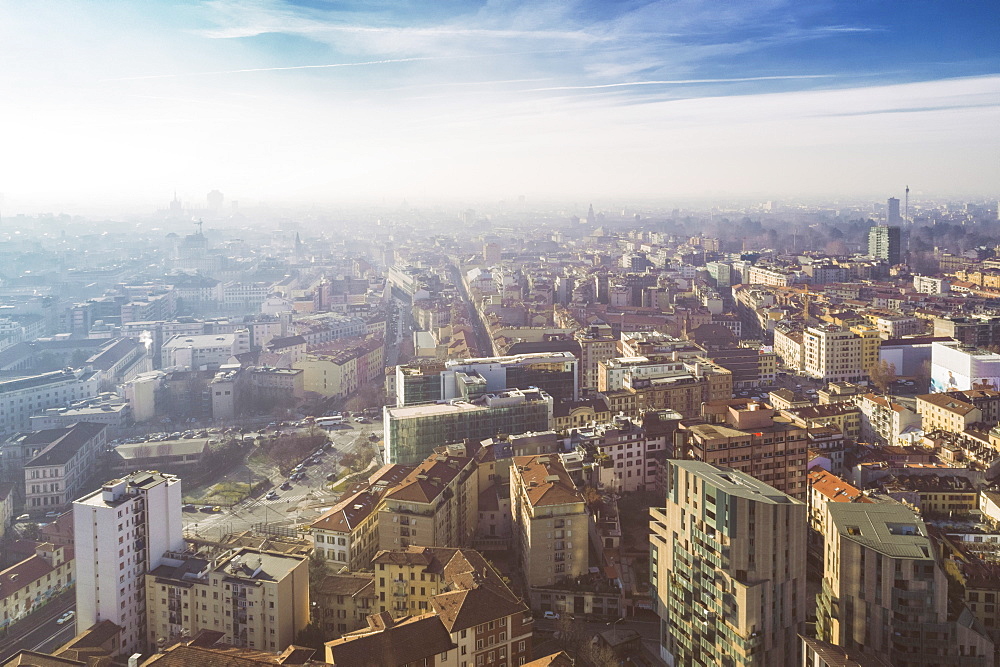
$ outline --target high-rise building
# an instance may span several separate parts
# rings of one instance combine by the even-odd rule
[[[869,229],[868,240],[868,255],[874,257],[885,259],[891,267],[901,262],[901,231],[899,226],[874,226]],[[898,201],[897,203],[897,216],[898,214]]]
[[[108,482],[100,489],[73,502],[73,518],[77,582],[76,589],[77,627],[88,628],[100,621],[109,620],[123,628],[121,643],[123,655],[147,650],[145,574],[160,565],[165,553],[184,551],[180,479],[172,475],[150,472],[137,472]]]
[[[458,401],[384,409],[384,436],[387,462],[405,465],[416,465],[432,454],[435,447],[462,441],[468,438],[480,440],[502,434],[516,434],[549,429],[553,411],[553,399],[541,389],[513,390],[488,395],[474,401]]]
[[[900,214],[900,201],[898,198],[890,197],[887,201],[887,220],[890,224],[899,222],[903,219]]]
[[[803,631],[806,614],[806,505],[738,470],[694,461],[669,460],[668,464],[666,508],[651,508],[650,578],[661,622],[661,658],[671,666],[720,665],[747,667],[791,667],[801,665],[799,633]]]
[[[929,537],[927,527],[911,508],[899,503],[830,503],[825,506],[827,514],[822,589],[817,598],[817,639],[840,646],[847,651],[877,655],[900,667],[915,667],[928,665],[993,665],[994,643],[986,636],[986,630],[963,605],[950,608],[947,577],[936,556],[936,547]]]

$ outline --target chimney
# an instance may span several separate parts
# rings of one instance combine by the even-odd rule
[[[140,658],[142,654],[136,653],[131,655],[128,659],[128,667],[138,667]]]

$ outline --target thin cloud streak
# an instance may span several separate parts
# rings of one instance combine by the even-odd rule
[[[783,75],[752,77],[742,77],[703,79],[660,80],[648,81],[622,82],[615,83],[571,86],[562,86],[527,89],[518,92],[538,92],[568,90],[584,90],[655,85],[680,85],[722,83],[731,83],[761,81],[785,80],[821,79],[836,78],[840,75],[833,74],[815,74],[811,75]]]

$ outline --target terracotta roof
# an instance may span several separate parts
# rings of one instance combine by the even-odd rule
[[[821,468],[814,468],[808,472],[808,479],[810,487],[827,498],[831,502],[873,502],[858,489],[835,475]]]
[[[584,498],[577,489],[558,456],[554,455],[539,455],[514,457],[513,462],[516,471],[523,483],[529,500],[533,506],[551,505],[583,502]]]
[[[401,667],[415,661],[433,657],[456,647],[440,617],[435,613],[393,620],[388,612],[369,617],[371,627],[348,634],[339,639],[326,643],[328,654],[332,656],[333,664],[342,667]]]
[[[574,661],[564,652],[561,651],[526,663],[521,667],[573,667]]]
[[[922,401],[943,409],[947,410],[957,415],[964,416],[977,408],[973,405],[964,401],[948,392],[938,393],[920,395],[916,397],[918,401]]]
[[[3,663],[3,667],[25,666],[26,667],[49,667],[86,666],[86,662],[40,653],[34,651],[22,650],[8,661]]]
[[[444,491],[445,487],[467,467],[474,459],[469,456],[457,456],[435,453],[423,461],[398,484],[387,493],[386,497],[394,500],[425,503],[431,503]]]
[[[4,599],[34,582],[49,573],[54,569],[46,560],[36,554],[0,572],[0,599]]]
[[[314,530],[323,530],[349,533],[359,527],[376,509],[381,499],[381,494],[372,491],[364,490],[353,494],[343,499],[313,522],[311,525]]]
[[[317,583],[316,589],[319,594],[328,595],[355,595],[373,582],[373,576],[360,574],[334,574],[330,573],[325,575],[321,581]]]

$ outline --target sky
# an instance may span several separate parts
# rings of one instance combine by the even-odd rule
[[[474,197],[494,200],[514,197],[655,198],[735,196],[764,198],[899,196],[905,186],[926,196],[997,197],[1000,186],[1000,4],[994,0],[867,2],[788,0],[565,1],[267,0],[160,1],[0,0],[0,212],[81,211],[97,206],[164,206],[174,193],[198,205],[213,188],[238,201],[323,202]]]

